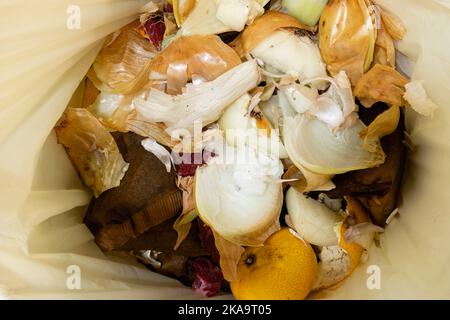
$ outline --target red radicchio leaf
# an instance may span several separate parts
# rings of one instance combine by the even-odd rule
[[[194,259],[193,264],[195,271],[195,277],[193,282],[192,287],[197,293],[200,293],[208,297],[214,296],[218,294],[222,285],[223,275],[219,267],[215,265],[207,259],[202,257],[198,257]]]
[[[143,24],[142,26],[146,33],[150,41],[157,50],[161,50],[161,44],[163,40],[166,28],[164,20],[164,16],[162,12],[158,11],[150,16]]]
[[[216,263],[220,263],[220,255],[215,245],[215,241],[214,236],[212,230],[199,219],[198,218],[199,230],[199,235],[201,247],[211,256],[211,260]]]
[[[174,161],[178,166],[177,174],[182,177],[190,176],[194,176],[197,168],[202,165],[204,165],[209,158],[214,156],[214,153],[203,151],[203,153],[189,153],[179,154]]]
[[[169,3],[166,2],[164,5],[163,10],[164,12],[171,13],[173,12],[173,6]]]

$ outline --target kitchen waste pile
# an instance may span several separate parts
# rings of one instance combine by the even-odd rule
[[[412,81],[396,69],[395,41],[402,40],[407,30],[395,15],[368,0],[173,0],[150,2],[142,8],[140,18],[110,35],[55,128],[58,142],[62,144],[85,185],[92,190],[93,196],[84,220],[102,251],[142,263],[151,270],[173,278],[209,297],[229,291],[238,299],[303,299],[340,285],[366,257],[370,245],[377,245],[377,236],[398,213],[397,206],[407,152],[414,148],[405,129],[404,109],[411,109],[424,117],[432,116],[437,107],[428,97],[421,81]]]

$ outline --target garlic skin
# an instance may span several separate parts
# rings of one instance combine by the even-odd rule
[[[318,46],[307,36],[300,36],[291,31],[285,30],[279,30],[274,32],[269,36],[258,44],[250,53],[255,57],[261,60],[266,64],[276,69],[285,74],[292,75],[302,80],[327,76],[326,67],[322,60]],[[314,84],[318,89],[323,89],[326,84],[320,81]]]

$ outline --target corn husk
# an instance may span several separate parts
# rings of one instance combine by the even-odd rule
[[[384,102],[390,105],[404,106],[405,102],[403,96],[405,92],[405,86],[409,81],[392,67],[377,64],[359,80],[354,90],[354,94],[366,108],[370,108],[375,102]]]
[[[376,29],[373,23],[371,14],[364,0],[333,0],[328,3],[323,12],[319,24],[319,33],[320,47],[323,59],[327,66],[329,72],[333,75],[335,75],[342,71],[346,71],[351,81],[352,85],[355,85],[364,73],[370,66],[372,62],[376,38]]]
[[[72,162],[77,169],[84,183],[91,188],[97,198],[105,190],[119,186],[120,182],[128,168],[128,164],[124,160],[111,134],[105,128],[88,110],[79,108],[69,108],[66,112],[63,120],[55,129],[58,140],[66,149]]]

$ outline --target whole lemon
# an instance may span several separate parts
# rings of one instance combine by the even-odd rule
[[[247,300],[300,300],[305,298],[310,292],[317,273],[317,261],[315,253],[310,245],[293,235],[287,227],[277,232],[267,239],[263,246],[259,247],[248,247],[241,257],[238,266],[238,280],[232,282],[231,287],[233,295],[238,299]]]

